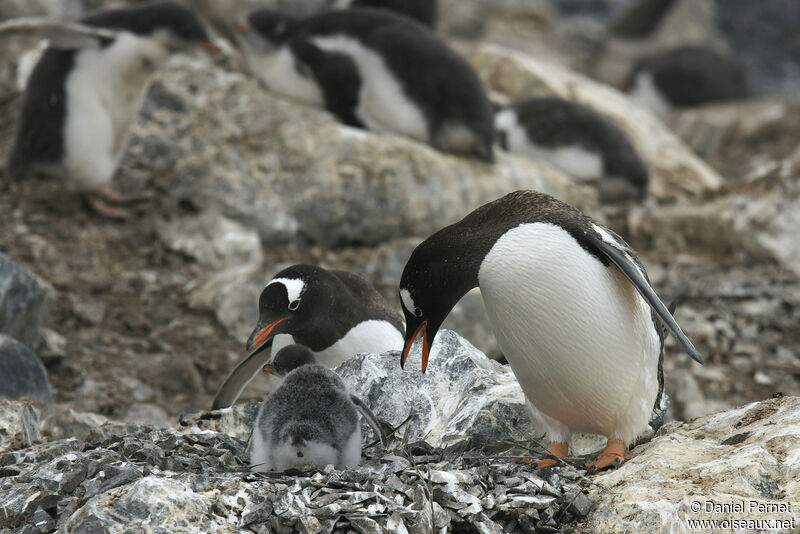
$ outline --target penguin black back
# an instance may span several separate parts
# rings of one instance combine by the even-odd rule
[[[637,62],[628,76],[625,86],[628,90],[633,89],[641,72],[649,73],[660,93],[664,95],[673,107],[691,107],[711,102],[746,98],[749,93],[747,76],[743,67],[735,58],[717,51],[707,46],[695,45],[683,45],[646,57]]]
[[[437,20],[437,0],[353,0],[349,7],[356,8],[363,8],[365,7],[387,9],[407,16],[431,28],[435,28]]]
[[[550,147],[579,146],[590,151],[597,151],[603,155],[603,175],[622,178],[631,183],[643,197],[647,189],[649,178],[648,169],[622,131],[609,119],[587,107],[570,101],[558,98],[530,98],[516,103],[511,107],[516,113],[518,122],[525,128],[528,139],[537,145]]]
[[[74,64],[76,51],[47,48],[29,76],[26,90],[23,95],[15,142],[9,154],[6,170],[8,179],[18,179],[33,164],[56,164],[61,160],[64,150],[64,132],[62,126],[66,116],[65,87],[66,79]]]
[[[209,37],[201,22],[192,10],[185,6],[176,2],[154,2],[132,7],[104,10],[89,15],[80,20],[86,25],[112,29],[128,31],[140,35],[148,35],[160,29],[168,30],[181,39],[188,41],[208,41]]]

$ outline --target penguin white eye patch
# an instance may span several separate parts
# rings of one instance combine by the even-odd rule
[[[416,306],[413,300],[409,291],[404,288],[400,290],[400,296],[403,304],[406,310],[412,311],[415,316],[420,317],[422,316],[422,310]]]
[[[292,310],[297,309],[301,297],[305,289],[305,283],[302,279],[276,278],[268,282],[267,286],[277,283],[283,284],[287,292],[287,299],[289,304],[288,308]]]

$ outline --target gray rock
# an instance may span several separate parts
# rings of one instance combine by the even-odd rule
[[[17,263],[4,254],[0,252],[0,332],[8,335],[18,340],[29,347],[36,349],[42,335],[41,331],[51,304],[53,290],[51,286]]]
[[[510,369],[488,358],[453,331],[444,330],[439,332],[432,346],[428,368],[424,375],[420,370],[419,349],[413,349],[403,372],[399,370],[400,352],[359,355],[344,363],[336,369],[353,393],[365,400],[377,416],[396,426],[410,414],[414,414],[406,429],[412,440],[424,440],[436,446],[446,446],[458,449],[474,448],[505,440],[525,440],[533,437],[534,432],[527,414],[523,393]]]
[[[13,399],[21,397],[28,397],[45,400],[51,399],[53,394],[47,375],[47,371],[39,358],[28,347],[16,340],[0,333],[0,375],[4,377],[0,381],[0,396]]]
[[[165,90],[185,105],[155,107],[133,124],[130,148],[121,165],[120,174],[159,173],[168,198],[195,206],[199,211],[219,213],[257,231],[263,242],[271,246],[298,239],[333,247],[338,244],[375,244],[397,236],[425,235],[464,216],[469,211],[514,189],[535,188],[582,207],[592,206],[594,195],[548,166],[524,158],[501,156],[494,165],[441,153],[428,146],[398,136],[369,132],[344,126],[327,113],[275,97],[245,75],[223,69],[205,57],[179,55],[172,58],[159,81]],[[153,168],[146,141],[155,137],[175,140],[171,145],[159,148],[171,152],[166,158],[177,163],[167,170]]]

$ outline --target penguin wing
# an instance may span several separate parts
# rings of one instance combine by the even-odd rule
[[[646,277],[640,263],[633,252],[622,239],[617,237],[613,232],[603,229],[603,233],[608,234],[610,240],[606,240],[599,232],[584,231],[584,235],[588,242],[601,252],[622,271],[625,276],[631,281],[638,291],[664,324],[667,330],[675,336],[689,356],[702,365],[703,359],[691,342],[682,331],[670,312],[654,291]]]
[[[368,406],[358,397],[350,393],[350,399],[356,407],[359,412],[378,437],[382,446],[385,446],[385,440],[386,438],[385,433],[379,424],[376,418]]]
[[[236,400],[246,386],[268,361],[270,357],[270,351],[265,349],[272,346],[272,340],[268,340],[238,363],[237,365],[226,378],[218,390],[212,404],[211,410],[215,410],[230,407]]]
[[[56,21],[42,17],[19,17],[0,23],[0,36],[19,36],[34,37],[48,40],[51,46],[62,49],[76,49],[96,46],[105,41],[112,41],[116,36],[115,32],[107,29],[97,28],[76,23]]]

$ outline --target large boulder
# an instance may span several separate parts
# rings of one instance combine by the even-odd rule
[[[734,521],[743,529],[776,532],[796,532],[798,519],[795,507],[800,495],[800,397],[782,397],[754,403],[738,408],[700,418],[690,422],[669,424],[649,443],[633,450],[634,457],[617,470],[595,478],[590,494],[598,500],[585,525],[587,530],[593,532],[680,532],[711,527],[694,521],[717,520],[720,529],[737,530]],[[759,520],[760,528],[752,527]]]
[[[339,244],[375,244],[394,237],[428,234],[457,220],[476,207],[516,189],[528,188],[544,191],[579,207],[591,208],[594,195],[545,164],[518,157],[500,155],[494,164],[438,152],[429,146],[399,136],[364,131],[342,125],[328,113],[273,96],[252,79],[202,57],[175,56],[151,90],[139,120],[133,126],[130,147],[117,178],[123,182],[158,175],[169,198],[202,211],[214,211],[258,231],[263,242],[271,246],[299,239],[330,247]]]
[[[626,134],[651,171],[651,181],[649,193],[659,199],[701,195],[718,189],[723,183],[718,174],[692,152],[651,113],[631,103],[623,94],[609,86],[591,80],[562,66],[493,45],[478,45],[471,49],[468,58],[488,87],[512,101],[535,96],[556,96],[572,100],[596,110],[614,121]]]
[[[43,323],[45,322],[52,300],[52,287],[25,268],[14,261],[4,254],[0,252],[0,332],[16,339],[27,346],[35,349],[41,340]]]
[[[0,397],[14,399],[24,397],[29,397],[42,400],[48,400],[52,398],[52,392],[45,367],[39,358],[28,347],[11,337],[0,333],[0,387]]]

